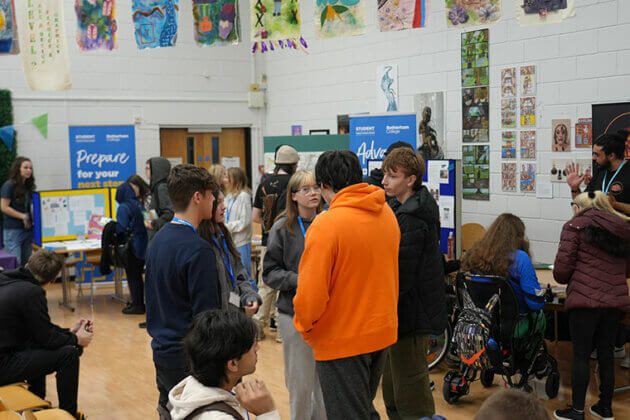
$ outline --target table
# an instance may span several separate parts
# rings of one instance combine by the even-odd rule
[[[18,268],[18,262],[17,257],[4,251],[5,250],[0,250],[0,267],[1,267],[5,270],[12,270]]]

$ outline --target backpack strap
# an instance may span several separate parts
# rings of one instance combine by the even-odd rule
[[[204,412],[211,411],[216,411],[231,415],[233,417],[237,420],[244,420],[240,413],[224,401],[219,401],[203,406],[197,408],[182,420],[192,420],[198,415]]]

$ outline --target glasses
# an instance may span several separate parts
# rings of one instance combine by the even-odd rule
[[[322,193],[321,192],[321,187],[318,185],[314,185],[316,186],[308,187],[302,187],[296,191],[303,194],[306,195],[312,192],[316,194]]]

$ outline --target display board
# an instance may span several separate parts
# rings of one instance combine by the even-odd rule
[[[264,138],[264,168],[265,172],[272,172],[275,166],[274,161],[276,148],[282,145],[291,145],[297,150],[300,157],[298,164],[298,170],[304,169],[313,171],[318,158],[325,151],[342,149],[347,151],[349,147],[349,135],[310,135],[308,136],[273,136]]]
[[[109,189],[104,188],[100,189],[70,190],[45,191],[33,193],[34,242],[39,245],[48,242],[71,240],[77,239],[77,235],[85,235],[91,215],[95,214],[111,217],[111,193]]]

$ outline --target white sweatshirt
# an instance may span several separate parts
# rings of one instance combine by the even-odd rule
[[[229,194],[225,197],[226,213],[226,225],[232,236],[233,241],[236,247],[240,247],[251,243],[252,237],[252,203],[250,194],[246,191],[242,191],[236,196]]]

